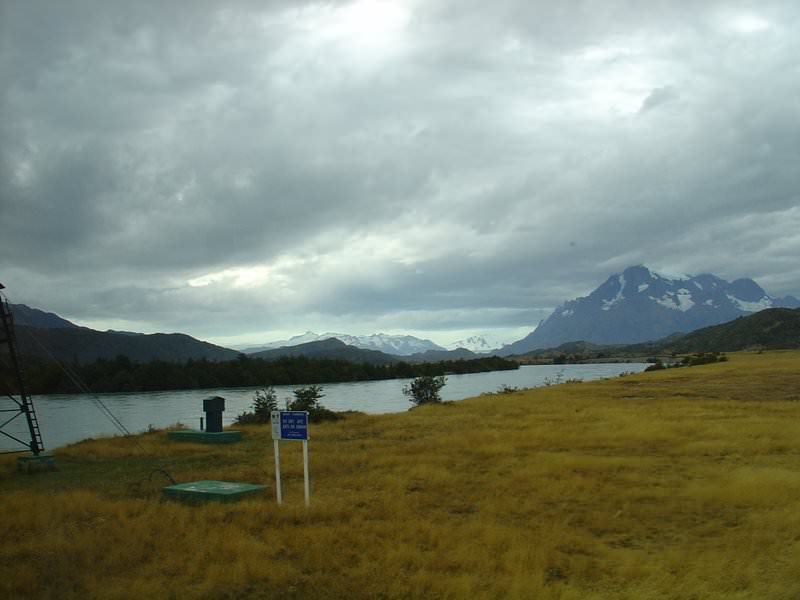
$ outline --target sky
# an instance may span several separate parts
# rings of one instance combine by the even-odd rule
[[[521,338],[564,301],[584,295],[627,266],[645,264],[657,271],[753,278],[772,296],[800,293],[800,2],[458,0],[303,2],[296,0],[220,1],[0,0],[0,280],[10,301],[51,311],[82,325],[153,333],[177,331],[232,347],[281,339],[309,330],[355,334],[407,333],[445,344],[482,332],[506,342]]]

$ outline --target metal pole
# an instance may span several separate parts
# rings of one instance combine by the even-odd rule
[[[308,441],[303,439],[303,450],[304,472],[304,486],[305,506],[308,507],[310,506],[310,488],[308,460]]]
[[[274,439],[275,470],[276,486],[277,501],[278,505],[282,505],[282,491],[281,487],[280,466],[280,462],[279,441]]]

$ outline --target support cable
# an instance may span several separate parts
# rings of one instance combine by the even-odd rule
[[[25,330],[26,333],[64,373],[80,392],[90,397],[97,408],[123,436],[128,437],[132,440],[135,445],[142,453],[147,453],[136,437],[122,422],[97,394],[92,391],[76,371],[63,363],[51,352],[49,348],[39,340],[33,332],[34,327],[26,323],[20,323],[26,325]],[[163,474],[174,484],[177,483],[165,469],[156,469],[150,473],[149,480],[151,480],[153,475],[159,472]],[[7,300],[2,292],[0,292],[0,300]]]
[[[143,450],[141,446],[130,431],[102,400],[96,393],[94,393],[82,379],[79,374],[63,363],[35,336],[31,330],[32,329],[29,325],[25,330],[27,334],[48,356],[65,374],[80,392],[90,396],[96,406],[119,432],[126,436],[131,436],[138,447]]]
[[[134,442],[142,451],[143,449],[130,431],[102,400],[99,396],[90,390],[78,373],[74,371],[60,361],[36,336],[32,331],[33,327],[28,323],[20,320],[20,324],[26,326],[24,331],[35,344],[44,351],[47,356],[59,367],[80,392],[90,396],[94,404],[109,421],[122,435],[133,437]],[[8,302],[7,298],[4,293],[0,292],[0,297],[3,301]]]

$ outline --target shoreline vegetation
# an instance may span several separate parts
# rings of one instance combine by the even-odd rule
[[[182,362],[153,361],[136,363],[123,355],[111,360],[101,359],[88,364],[65,364],[92,392],[138,392],[229,387],[249,387],[269,385],[302,385],[449,375],[519,369],[519,363],[494,356],[481,358],[419,363],[368,364],[336,359],[297,357],[284,357],[273,360],[254,358],[242,354],[234,361],[189,360]],[[58,394],[84,393],[55,362],[30,361],[26,362],[26,384],[31,394]]]
[[[173,442],[162,431],[85,441],[54,451],[58,471],[29,475],[17,474],[14,456],[0,456],[0,488],[3,498],[0,526],[0,597],[75,598],[507,598],[554,600],[667,599],[788,599],[800,596],[800,351],[728,354],[728,361],[487,395],[452,403],[430,403],[408,412],[386,415],[347,414],[343,419],[312,426],[310,448],[311,508],[303,508],[303,473],[301,448],[288,441],[281,455],[284,505],[276,506],[270,425],[236,426],[245,433],[241,443],[224,446]],[[265,484],[266,494],[234,504],[185,505],[162,499],[161,487],[169,483],[164,472],[181,482],[209,479]]]

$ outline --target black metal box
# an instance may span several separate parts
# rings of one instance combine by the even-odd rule
[[[210,397],[203,400],[203,412],[223,412],[225,409],[225,400],[223,397],[215,396],[214,397]]]

